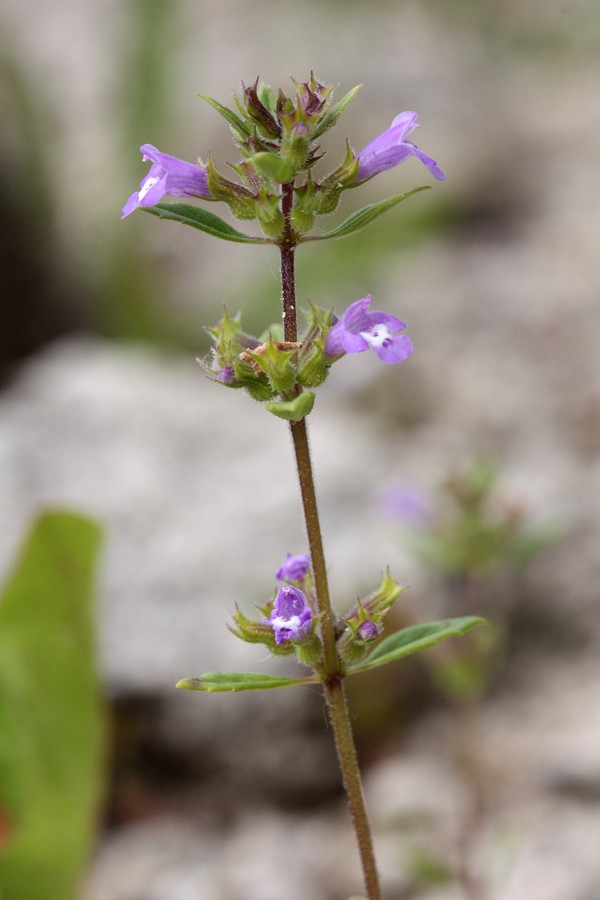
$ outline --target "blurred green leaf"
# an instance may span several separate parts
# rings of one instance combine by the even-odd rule
[[[426,850],[415,848],[410,854],[406,864],[410,876],[421,887],[442,887],[450,884],[455,881],[456,877],[450,865],[443,859]]]
[[[104,757],[104,718],[95,666],[93,613],[91,597],[100,537],[99,526],[86,518],[63,512],[49,512],[40,516],[29,534],[20,558],[0,597],[0,816],[8,833],[0,858],[0,896],[9,900],[75,900],[83,868],[91,851],[102,784],[102,765]]]
[[[176,684],[176,688],[206,692],[236,692],[248,690],[259,690],[303,684],[314,683],[315,679],[311,678],[299,679],[294,679],[257,673],[210,672],[198,677],[190,677],[182,679]]]
[[[363,228],[385,212],[404,200],[419,192],[430,189],[429,184],[415,188],[405,193],[391,197],[379,202],[366,206],[349,216],[342,224],[330,231],[319,235],[308,235],[302,238],[302,242],[328,240],[347,236]]]
[[[179,222],[190,226],[219,238],[233,242],[258,244],[265,243],[273,243],[270,239],[250,236],[238,231],[214,214],[209,212],[203,208],[181,203],[160,203],[151,207],[139,206],[142,210],[160,218]]]
[[[484,619],[472,616],[458,618],[421,624],[408,627],[385,638],[366,659],[351,668],[347,674],[351,674],[384,665],[411,654],[432,646],[447,638],[460,636],[478,625],[486,624]]]

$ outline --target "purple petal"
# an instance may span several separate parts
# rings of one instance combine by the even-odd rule
[[[357,634],[360,639],[366,641],[373,640],[378,637],[382,630],[371,620],[365,620],[357,627]]]
[[[371,347],[385,363],[395,363],[406,359],[413,351],[413,344],[407,336],[398,334],[405,328],[404,322],[390,314],[370,309],[371,294],[350,305],[338,323],[330,330],[325,343],[325,354],[335,357],[344,353],[359,353]]]
[[[415,130],[421,126],[417,124],[418,114],[413,111],[404,111],[397,115],[393,120],[389,130],[398,130],[398,139],[402,140]]]
[[[293,616],[299,616],[307,607],[307,603],[306,598],[302,591],[297,588],[290,586],[284,586],[278,590],[274,604],[273,612],[278,616],[285,618],[289,618]]]
[[[387,512],[391,515],[401,518],[414,525],[425,525],[431,520],[433,512],[431,503],[425,492],[411,485],[402,485],[389,490],[382,498]]]
[[[396,116],[389,128],[364,147],[357,155],[358,163],[357,183],[363,181],[383,171],[396,166],[410,155],[414,155],[421,160],[438,180],[444,180],[445,176],[443,172],[436,162],[421,151],[406,138],[418,127],[417,121],[418,115],[413,111],[405,111]]]
[[[344,332],[344,327],[342,322],[338,321],[328,332],[324,347],[324,351],[327,356],[334,357],[341,356],[344,352],[344,348],[342,343],[342,339]]]
[[[409,145],[413,153],[431,172],[437,180],[445,180],[445,175],[442,169],[437,165],[436,161],[429,157],[413,144],[409,142]]]
[[[358,353],[363,352],[368,349],[369,345],[362,334],[356,334],[346,329],[342,333],[341,340],[343,351],[347,353]]]
[[[198,165],[192,164],[161,152],[151,144],[144,144],[140,149],[143,154],[143,159],[151,161],[152,165],[140,185],[140,190],[130,196],[122,210],[122,218],[128,216],[139,206],[154,206],[167,194],[178,197],[198,197],[206,199],[211,198],[206,171]]]
[[[406,328],[406,324],[395,316],[377,310],[369,312],[365,318],[366,327],[360,330],[366,330],[379,325],[383,325],[388,328],[391,332],[398,332]]]
[[[264,621],[273,628],[276,643],[280,644],[288,640],[301,640],[310,635],[312,624],[312,612],[307,603],[305,595],[297,588],[287,585],[278,590],[270,617]]]
[[[278,570],[275,577],[279,580],[294,581],[302,581],[305,577],[308,571],[310,564],[309,556],[305,554],[297,556],[288,553],[283,564]]]
[[[348,307],[343,316],[341,322],[345,330],[348,330],[356,334],[369,327],[370,322],[369,317],[369,311],[371,300],[371,296],[369,293],[366,297],[354,302]]]
[[[404,360],[413,353],[414,348],[411,340],[405,335],[398,335],[383,343],[380,347],[373,346],[374,351],[383,362],[392,364],[400,362]]]
[[[167,183],[165,192],[172,196],[187,196],[207,198],[211,198],[211,193],[208,187],[208,181],[206,171],[199,166],[179,159],[170,155],[162,153],[152,145],[146,144],[140,148],[146,159],[150,160],[165,173]]]
[[[235,374],[234,370],[232,366],[224,366],[219,370],[218,375],[218,380],[222,383],[226,385],[231,385],[235,380]]]
[[[124,218],[131,214],[138,206],[138,202],[139,192],[137,191],[130,195],[130,196],[125,204],[122,209],[122,213],[121,218]]]

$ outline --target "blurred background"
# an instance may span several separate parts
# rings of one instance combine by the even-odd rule
[[[216,669],[277,671],[282,667],[229,635],[224,625],[236,602],[247,611],[270,596],[284,554],[306,552],[287,429],[239,394],[208,383],[194,361],[209,349],[203,326],[216,323],[225,305],[258,333],[280,315],[277,253],[257,246],[234,245],[140,214],[120,222],[120,208],[146,172],[138,147],[148,142],[184,160],[237,161],[225,122],[196,94],[207,94],[228,105],[241,80],[288,87],[288,75],[340,83],[338,98],[359,82],[365,85],[324,143],[331,169],[343,154],[346,137],[357,151],[407,108],[421,116],[416,144],[441,164],[448,180],[398,206],[369,229],[343,241],[310,245],[298,251],[299,301],[340,310],[366,294],[405,321],[417,352],[391,372],[369,355],[342,360],[319,395],[311,432],[333,596],[340,613],[377,586],[386,565],[408,589],[398,603],[395,626],[440,616],[482,612],[495,624],[488,634],[366,676],[348,685],[387,900],[596,900],[600,895],[600,629],[598,619],[600,501],[599,7],[595,0],[445,0],[305,3],[180,0],[24,1],[3,7],[0,34],[0,525],[0,571],[10,581],[0,611],[0,772],[0,846],[6,853],[3,900],[281,900],[345,900],[359,888],[354,850],[321,697],[307,689],[243,696],[204,696],[174,691],[178,678]],[[45,627],[27,598],[69,594],[43,552],[15,559],[33,517],[49,506],[72,509],[99,522],[104,534],[95,605],[70,624],[70,644],[50,619]],[[88,753],[64,817],[80,802],[87,843],[72,852],[69,894],[57,890],[41,845],[63,820],[49,801],[30,843],[18,844],[36,778],[38,797]],[[361,206],[432,180],[415,159],[345,195],[333,224]],[[38,685],[67,659],[74,692],[46,696]],[[58,546],[74,553],[69,524],[57,522]],[[93,554],[91,531],[79,563],[87,573]],[[83,708],[96,710],[87,730],[76,730]],[[42,733],[55,742],[45,768]],[[27,706],[18,704],[31,665]],[[77,603],[91,592],[83,574]]]

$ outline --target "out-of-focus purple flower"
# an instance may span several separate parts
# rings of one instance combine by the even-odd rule
[[[445,176],[442,170],[433,159],[429,157],[411,142],[406,137],[419,127],[417,123],[418,113],[411,111],[405,111],[396,116],[389,128],[364,147],[357,155],[358,163],[357,182],[361,182],[385,170],[394,167],[411,155],[417,157],[430,171],[437,180],[444,180]]]
[[[310,565],[310,560],[307,554],[297,556],[287,553],[285,561],[277,571],[275,576],[278,580],[295,582],[303,580],[306,575]]]
[[[150,170],[140,183],[140,189],[130,196],[122,210],[122,218],[128,216],[139,206],[153,206],[159,202],[165,194],[177,197],[192,197],[210,199],[212,195],[209,189],[206,171],[198,165],[192,164],[161,152],[151,144],[145,144],[140,148],[144,159],[152,162]]]
[[[325,344],[325,354],[331,357],[336,357],[346,353],[360,353],[371,347],[383,362],[396,363],[406,359],[413,351],[413,345],[408,336],[399,333],[407,326],[396,317],[378,310],[370,310],[371,294],[350,305],[341,318],[329,331]]]
[[[312,623],[312,612],[302,591],[290,585],[285,585],[278,590],[274,603],[273,609],[269,617],[264,619],[264,622],[272,627],[275,635],[275,643],[280,644],[290,640],[302,641],[310,635]]]
[[[404,485],[389,490],[382,499],[386,512],[390,515],[404,519],[411,524],[420,526],[425,525],[430,521],[432,514],[432,509],[430,501],[424,492],[411,485]]]
[[[232,384],[235,380],[235,374],[234,370],[232,366],[224,366],[219,370],[218,375],[218,380],[222,383],[227,385]]]
[[[371,641],[378,637],[382,630],[371,620],[364,620],[358,627],[356,633],[359,638],[364,641]]]

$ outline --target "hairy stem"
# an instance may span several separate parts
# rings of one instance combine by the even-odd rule
[[[343,683],[343,666],[337,651],[335,618],[331,605],[307,430],[306,419],[290,423],[300,485],[303,509],[317,599],[323,649],[323,684],[338,756],[361,861],[368,900],[382,900],[374,852],[372,835],[363,793],[361,778]],[[290,218],[293,201],[293,183],[282,185],[282,210],[285,221],[284,234],[280,243],[283,320],[285,341],[297,341],[297,327],[295,281],[295,239]]]
[[[382,896],[374,853],[372,834],[364,797],[350,718],[344,688],[343,677],[334,677],[324,683],[329,715],[334,733],[337,753],[341,769],[349,807],[358,846],[368,900],[381,900]]]

